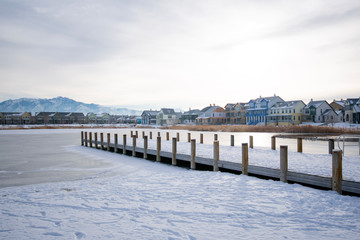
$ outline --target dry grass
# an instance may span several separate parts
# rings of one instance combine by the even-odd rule
[[[175,126],[167,127],[167,129],[178,130],[201,131],[229,132],[265,132],[288,133],[299,133],[332,134],[336,135],[341,134],[360,134],[360,129],[345,128],[341,128],[324,126],[313,126],[309,125],[305,126],[289,126],[285,127],[275,126],[260,126],[238,125],[193,125],[189,126],[181,125],[177,125]]]

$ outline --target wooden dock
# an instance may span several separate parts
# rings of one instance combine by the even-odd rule
[[[140,158],[161,162],[191,169],[214,171],[217,169],[222,172],[228,172],[236,174],[244,174],[257,177],[264,179],[271,179],[291,183],[295,183],[319,189],[336,191],[341,194],[360,196],[360,182],[344,180],[342,178],[341,151],[333,151],[333,177],[326,177],[290,171],[287,170],[287,145],[286,148],[286,167],[281,169],[276,169],[264,167],[247,165],[243,158],[243,163],[238,163],[221,160],[216,161],[218,166],[214,166],[215,158],[210,158],[198,157],[193,153],[194,156],[176,153],[176,146],[172,152],[161,151],[161,138],[157,136],[157,140],[160,141],[160,148],[158,143],[157,149],[148,149],[147,144],[143,147],[126,145],[126,140],[124,145],[117,143],[117,134],[113,144],[110,140],[110,134],[107,134],[107,138],[105,142],[101,132],[99,140],[96,132],[93,137],[91,133],[81,132],[81,143],[83,146],[92,147],[103,150]],[[334,160],[341,164],[334,167]],[[196,164],[192,163],[193,158]],[[133,139],[137,137],[134,134]]]

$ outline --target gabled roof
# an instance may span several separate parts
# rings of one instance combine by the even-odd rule
[[[317,108],[322,104],[325,103],[329,105],[327,102],[327,101],[324,100],[316,101],[311,100],[305,107],[306,108],[314,107]]]
[[[280,102],[274,105],[273,108],[290,108],[294,107],[300,102],[302,102],[305,107],[305,103],[301,100],[295,100],[293,101]]]
[[[192,109],[194,110],[190,110],[188,111],[183,113],[183,115],[197,115],[201,112],[200,111],[199,109]]]
[[[175,109],[169,108],[163,108],[159,111],[162,112],[165,114],[170,115],[176,115],[175,111],[173,110]]]
[[[156,117],[156,115],[161,111],[158,111],[154,110],[156,111],[150,110],[146,110],[140,115],[144,116],[142,115],[149,115],[155,117]]]

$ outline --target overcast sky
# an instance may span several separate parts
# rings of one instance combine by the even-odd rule
[[[125,106],[139,109],[169,107],[185,109],[192,108],[201,108],[214,103],[224,107],[226,103],[245,102],[258,97],[277,95],[286,100],[332,99],[337,98],[360,97],[360,0],[330,0],[273,1],[261,0],[235,1],[221,0],[216,1],[208,0],[96,0],[79,1],[73,0],[51,1],[43,0],[0,0],[0,101],[22,97],[49,98],[62,96],[89,103]]]

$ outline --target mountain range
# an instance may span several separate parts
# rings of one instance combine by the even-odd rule
[[[108,106],[104,106],[92,103],[88,104],[64,97],[55,97],[57,98],[47,99],[25,98],[16,99],[12,100],[12,99],[4,101],[0,103],[0,112],[31,112],[33,115],[37,112],[81,112],[85,114],[92,112],[95,113],[105,113],[121,115],[140,115],[141,111],[134,110],[126,108],[121,108]]]

